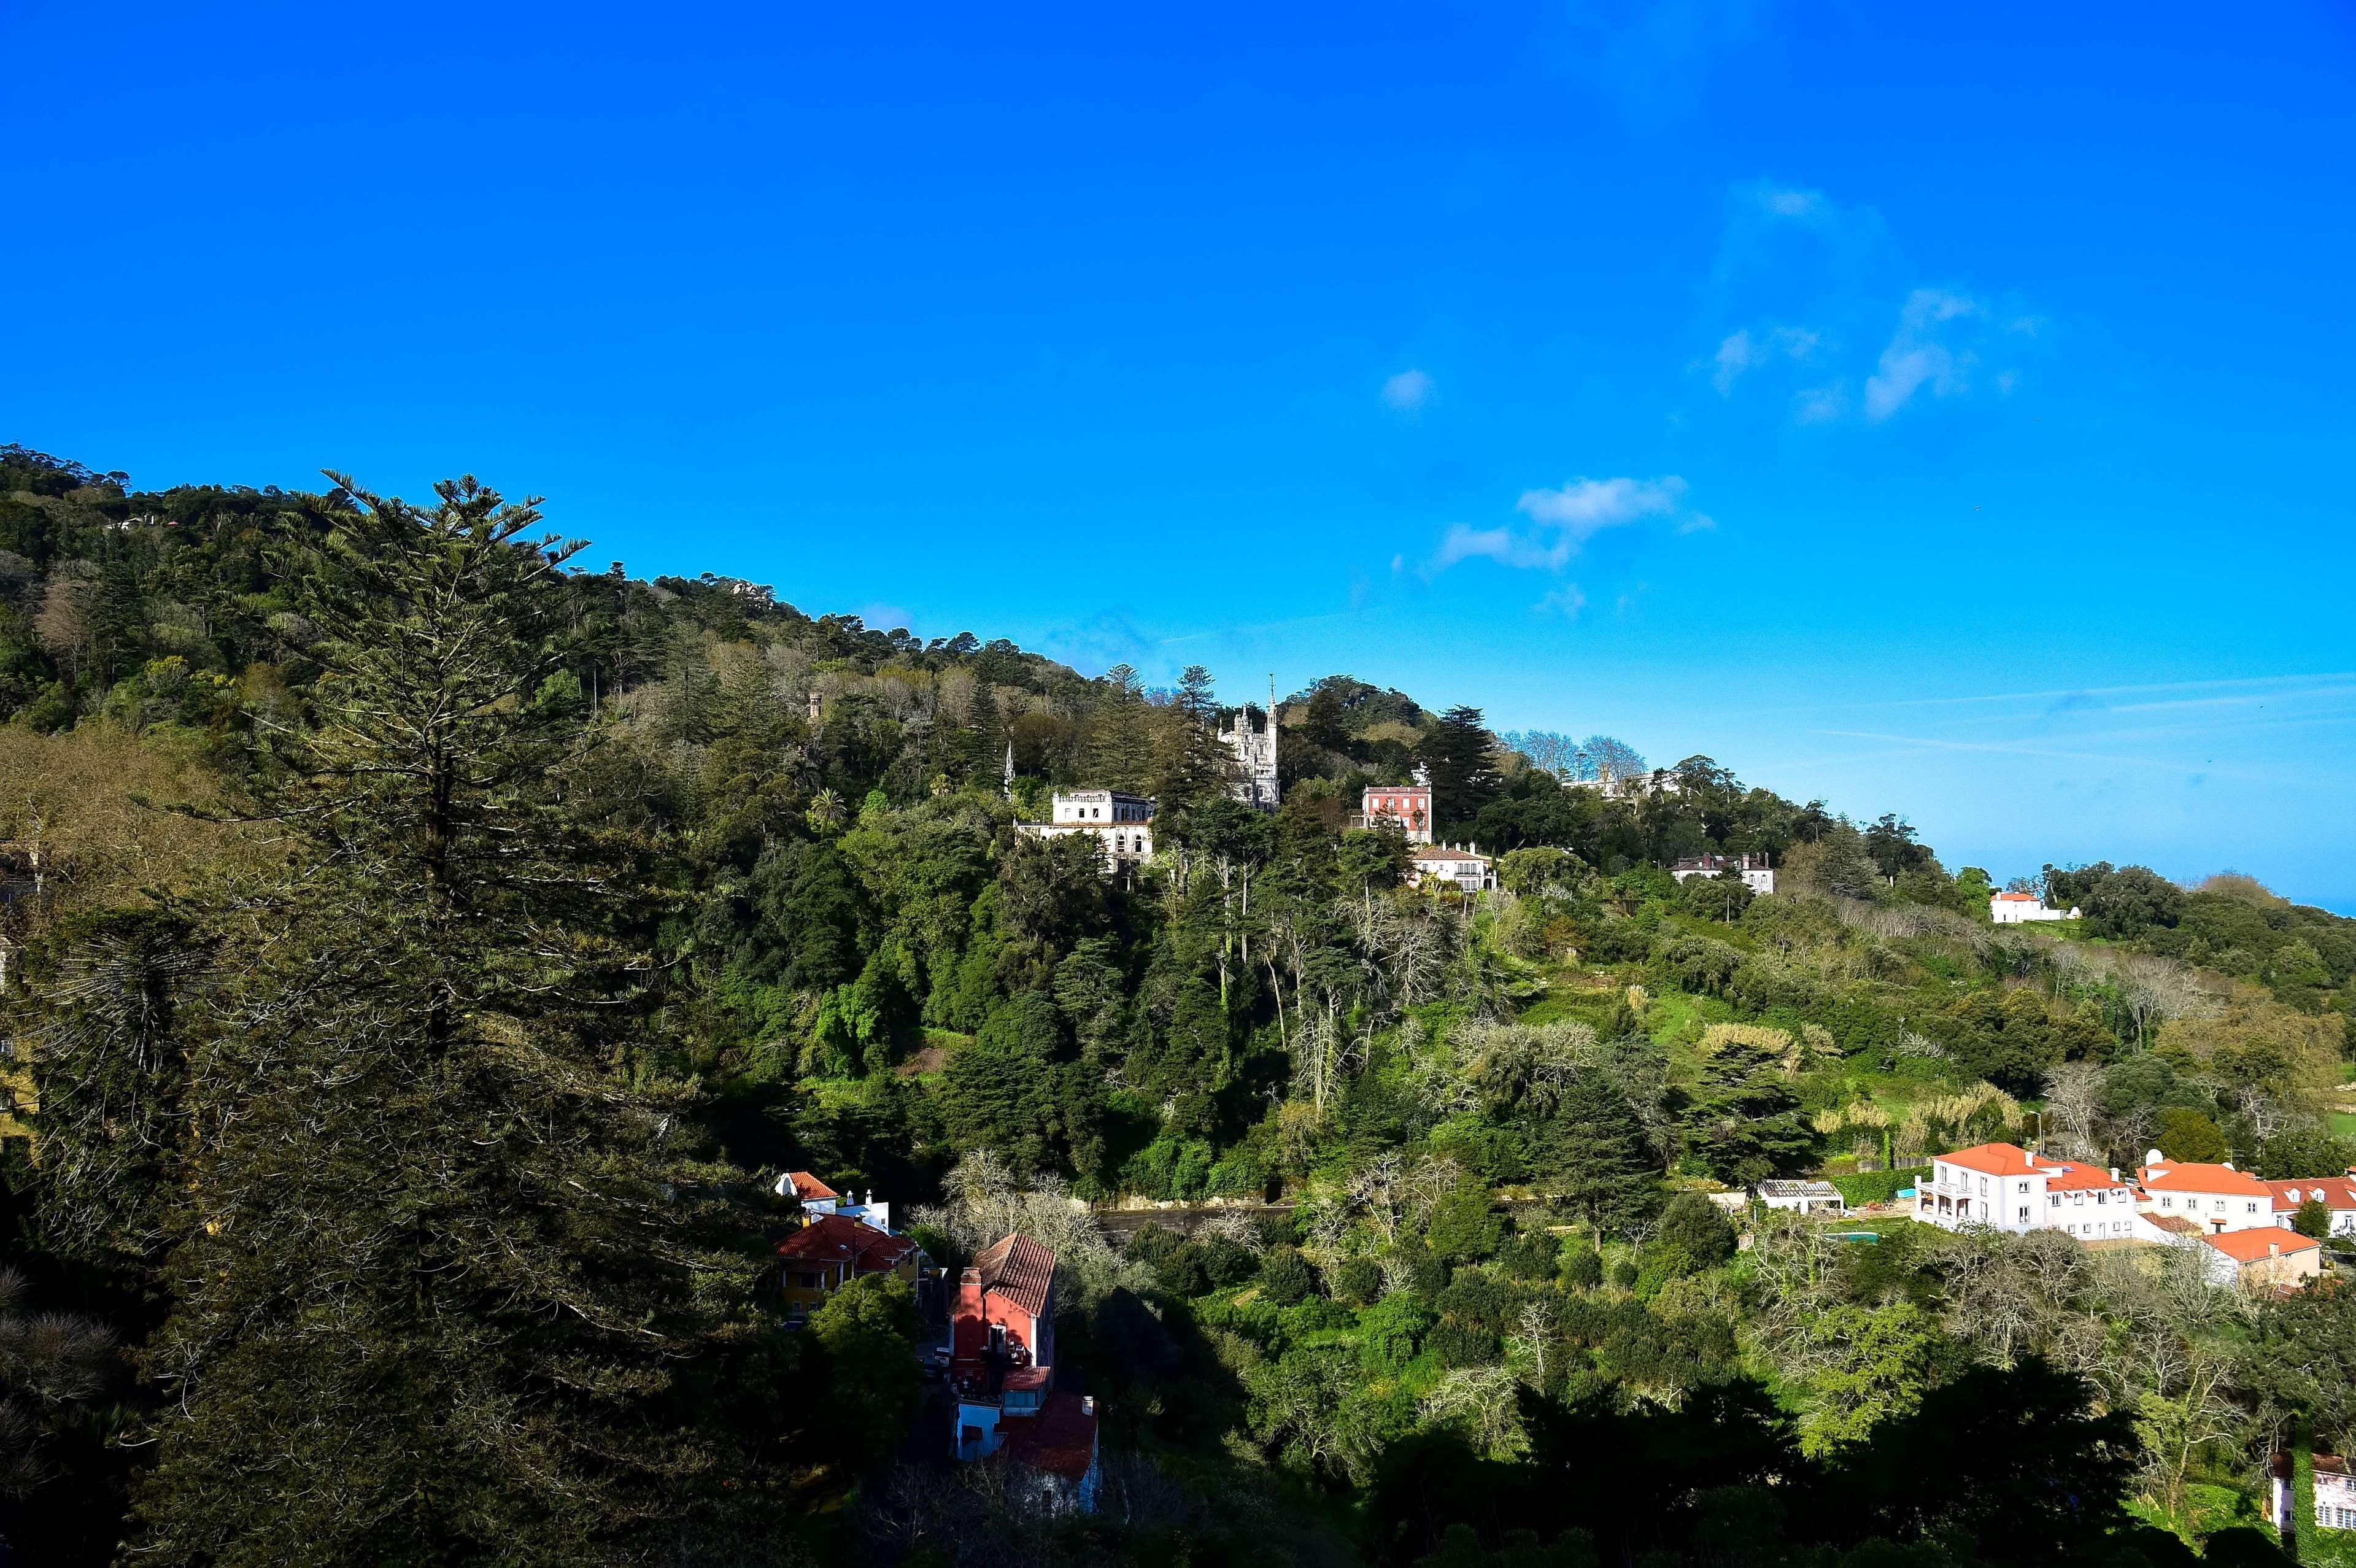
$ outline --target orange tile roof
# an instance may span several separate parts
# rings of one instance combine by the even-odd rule
[[[1935,1159],[1983,1174],[2003,1176],[2020,1176],[2038,1174],[2025,1151],[2011,1144],[1991,1143],[1935,1155]]]
[[[2113,1176],[2107,1168],[2064,1161],[2040,1163],[2040,1168],[2049,1168],[2048,1191],[2121,1189],[2128,1185],[2125,1177]]]
[[[1097,1456],[1098,1420],[1080,1395],[1068,1392],[1050,1393],[1037,1415],[1003,1420],[1000,1428],[1005,1438],[1001,1452],[1007,1460],[1078,1482],[1086,1477]]]
[[[1044,1316],[1055,1266],[1055,1253],[1027,1236],[1017,1234],[1005,1237],[976,1256],[973,1265],[980,1274],[982,1292],[999,1294],[1034,1316]]]
[[[1993,895],[1996,900],[2007,902],[2039,902],[2036,895],[2026,893],[2007,891]]]
[[[2196,1162],[2168,1162],[2137,1169],[2137,1184],[2147,1190],[2211,1194],[2230,1194],[2272,1198],[2272,1190],[2265,1182],[2225,1165]]]
[[[893,1235],[849,1216],[824,1216],[796,1230],[777,1244],[776,1252],[781,1259],[798,1262],[852,1264],[860,1272],[879,1272],[893,1268],[918,1249],[912,1238]]]
[[[2274,1207],[2277,1212],[2294,1211],[2310,1196],[2319,1197],[2333,1211],[2356,1209],[2356,1182],[2345,1176],[2326,1177],[2306,1177],[2265,1183],[2274,1194]]]
[[[2317,1250],[2319,1242],[2273,1225],[2203,1236],[2204,1242],[2243,1263],[2261,1262],[2277,1254],[2287,1256],[2300,1251]]]
[[[786,1174],[797,1197],[803,1201],[840,1197],[840,1194],[808,1171],[790,1171]]]

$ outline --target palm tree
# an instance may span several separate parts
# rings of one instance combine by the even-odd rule
[[[823,832],[840,824],[844,818],[845,811],[840,797],[830,788],[821,788],[812,798],[806,812],[807,820],[814,830]]]

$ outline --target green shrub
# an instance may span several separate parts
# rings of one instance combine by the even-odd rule
[[[1382,1296],[1383,1276],[1381,1267],[1372,1258],[1357,1257],[1350,1260],[1342,1266],[1335,1279],[1334,1289],[1340,1298],[1359,1305],[1370,1305]]]
[[[1280,1307],[1294,1305],[1315,1294],[1318,1283],[1313,1269],[1297,1249],[1288,1246],[1270,1249],[1259,1262],[1259,1288],[1262,1298]]]

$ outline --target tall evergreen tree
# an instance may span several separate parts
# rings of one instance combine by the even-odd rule
[[[1639,1117],[1617,1087],[1601,1071],[1583,1067],[1572,1071],[1551,1114],[1537,1130],[1532,1140],[1532,1163],[1537,1175],[1574,1211],[1602,1231],[1620,1230],[1652,1213],[1659,1201],[1660,1162],[1655,1156]]]
[[[1461,704],[1449,710],[1419,746],[1418,757],[1427,769],[1432,789],[1434,819],[1444,825],[1467,823],[1498,795],[1502,781],[1495,764],[1495,741],[1484,726],[1484,715],[1481,709]]]
[[[1195,665],[1185,668],[1168,710],[1158,791],[1163,808],[1182,810],[1193,803],[1224,794],[1237,774],[1237,761],[1217,737],[1218,710],[1213,679],[1206,667]]]
[[[603,931],[630,895],[612,846],[575,818],[562,783],[585,735],[576,704],[534,701],[561,660],[559,569],[573,547],[529,537],[538,513],[462,478],[425,511],[358,489],[326,543],[289,564],[299,608],[321,631],[313,725],[277,735],[255,774],[256,809],[287,836],[284,874],[225,901],[220,1011],[192,1064],[186,1233],[166,1262],[177,1306],[149,1354],[167,1400],[155,1470],[136,1499],[144,1562],[598,1563],[744,1555],[754,1473],[712,1416],[761,1336],[736,1317],[758,1268],[752,1237],[716,1197],[723,1172],[690,1164],[679,1131],[683,1104],[623,1076],[629,955]]]

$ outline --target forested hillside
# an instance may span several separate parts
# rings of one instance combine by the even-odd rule
[[[2270,1453],[2356,1439],[2356,1314],[2331,1281],[2280,1299],[2215,1291],[2168,1256],[1877,1221],[1862,1244],[1789,1217],[1727,1215],[1703,1194],[1804,1174],[1887,1198],[1927,1153],[2007,1138],[2105,1165],[2231,1158],[2268,1176],[2344,1173],[2356,926],[2227,874],[2186,889],[2141,866],[2045,867],[2040,890],[2081,921],[1992,928],[1987,870],[1947,867],[1896,811],[1862,822],[1751,787],[1704,755],[1655,788],[1610,793],[1581,775],[1618,742],[1490,734],[1471,693],[1440,708],[1337,674],[1283,698],[1278,812],[1237,804],[1210,672],[1151,691],[1126,667],[1092,679],[1001,639],[932,639],[800,611],[750,582],[594,571],[529,507],[460,480],[412,508],[340,478],[316,495],[200,486],[160,492],[11,447],[0,450],[0,1036],[8,1194],[0,1305],[0,1526],[29,1562],[290,1562],[1810,1563],[2269,1561],[2255,1511]],[[1104,1409],[1108,1504],[1093,1520],[1029,1519],[980,1479],[923,1466],[914,1304],[878,1278],[785,1329],[770,1248],[793,1217],[774,1179],[797,1167],[916,1207],[927,1252],[951,1266],[1020,1222],[1065,1262],[1066,1360]],[[1496,892],[1419,889],[1399,833],[1348,825],[1365,786],[1430,778],[1440,834],[1500,854]],[[1017,835],[1067,785],[1154,795],[1155,860],[1108,877],[1090,841]],[[1207,1227],[1149,1226],[1120,1245],[1066,1201],[1232,1203]],[[1768,855],[1777,890],[1667,868],[1701,853]]]

